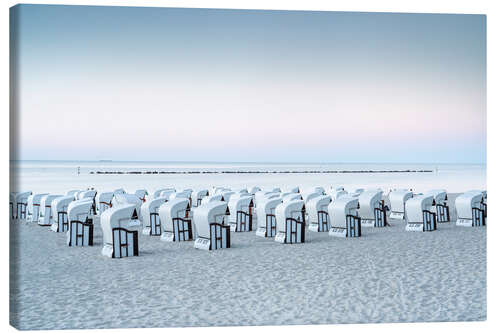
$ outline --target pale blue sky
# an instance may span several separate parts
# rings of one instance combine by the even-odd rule
[[[22,5],[13,8],[12,13],[18,32],[16,36],[19,66],[19,157],[23,159],[83,159],[217,161],[382,162],[486,162],[486,17],[482,15],[457,15],[235,10],[72,6]]]

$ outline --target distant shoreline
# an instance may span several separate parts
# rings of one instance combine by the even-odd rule
[[[90,171],[90,174],[103,174],[107,175],[112,174],[159,174],[304,174],[311,173],[309,174],[328,173],[432,173],[432,170],[316,170],[290,171],[284,170],[286,171]]]

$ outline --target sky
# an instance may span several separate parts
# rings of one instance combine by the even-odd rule
[[[14,72],[12,109],[14,113],[15,159],[88,160],[283,162],[486,163],[486,15],[409,14],[156,8],[35,5],[19,5],[11,9],[12,51]]]

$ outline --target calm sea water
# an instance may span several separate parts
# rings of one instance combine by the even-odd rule
[[[328,188],[333,185],[342,185],[348,190],[380,187],[385,190],[401,187],[422,191],[437,188],[443,188],[450,192],[460,192],[471,189],[486,189],[486,165],[482,164],[353,164],[337,163],[333,164],[281,163],[247,163],[183,162],[133,162],[111,161],[12,161],[11,166],[11,190],[20,191],[46,192],[62,194],[72,189],[84,189],[91,186],[100,191],[114,190],[121,187],[130,192],[144,188],[150,191],[164,187],[189,188],[197,189],[215,186],[227,186],[233,188],[251,187],[255,185],[263,188],[280,187],[284,189],[294,186],[299,186],[304,189],[316,186]],[[287,174],[149,174],[136,175],[132,174],[114,175],[91,174],[91,171],[175,171],[180,172],[189,171],[319,171],[388,170],[433,170],[429,173],[335,173],[305,174],[301,173]]]

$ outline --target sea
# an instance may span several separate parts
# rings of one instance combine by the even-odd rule
[[[279,187],[284,191],[292,187],[298,186],[305,190],[321,185],[327,190],[333,187],[343,186],[348,192],[358,188],[370,189],[381,188],[386,192],[396,188],[406,188],[418,192],[422,192],[433,189],[444,189],[451,193],[458,193],[473,189],[486,190],[486,164],[416,164],[374,163],[255,163],[231,162],[203,162],[113,161],[52,161],[28,160],[10,162],[10,190],[15,192],[28,191],[35,193],[65,194],[68,190],[93,188],[99,191],[111,191],[120,187],[131,193],[138,189],[145,189],[151,192],[160,188],[173,187],[179,190],[187,188],[196,189],[210,189],[215,186],[222,186],[237,189],[258,186],[264,190]]]

